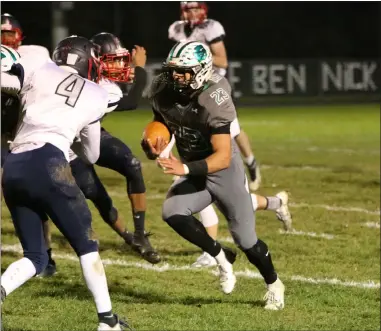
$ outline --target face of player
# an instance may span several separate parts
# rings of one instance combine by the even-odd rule
[[[1,34],[1,44],[8,46],[12,48],[16,49],[21,45],[20,36],[18,32],[14,31],[2,31]]]
[[[105,60],[104,58],[102,62],[103,70],[103,75],[107,78],[115,81],[124,82],[128,81],[131,68],[130,65],[130,60],[128,55],[123,56],[108,56]]]
[[[191,80],[192,76],[193,75],[189,72],[181,72],[174,70],[172,74],[173,79],[178,86],[188,86]]]

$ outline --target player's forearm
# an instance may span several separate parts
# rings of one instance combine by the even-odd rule
[[[125,111],[134,110],[137,108],[147,82],[147,73],[144,68],[136,66],[135,69],[135,80],[128,94],[124,94],[122,98],[119,102],[117,108],[113,111]]]
[[[213,173],[227,168],[230,166],[231,154],[230,150],[229,148],[229,153],[226,151],[215,152],[207,158],[206,157],[206,162],[208,166],[208,173]]]
[[[226,57],[225,56],[221,56],[213,55],[213,65],[214,65],[219,68],[224,68],[225,70],[228,66],[228,62]]]

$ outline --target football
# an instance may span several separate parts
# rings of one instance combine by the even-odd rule
[[[150,140],[154,146],[156,142],[157,137],[162,137],[164,141],[168,144],[170,140],[170,133],[167,128],[163,123],[157,121],[153,121],[148,124],[145,128],[143,134],[143,139],[146,140],[150,139]]]

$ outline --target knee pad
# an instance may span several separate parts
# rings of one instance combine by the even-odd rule
[[[142,172],[141,168],[141,164],[139,160],[134,156],[131,157],[126,160],[125,171],[125,176],[127,180],[127,190],[128,194],[141,194],[146,192],[146,190]]]
[[[114,207],[112,207],[111,210],[107,211],[99,210],[100,214],[102,218],[107,224],[112,225],[118,220],[118,212],[116,208]]]
[[[33,264],[36,270],[36,275],[40,274],[43,270],[44,271],[48,264],[49,259],[48,254],[46,250],[45,250],[41,252],[26,252],[24,253],[24,257],[29,259]]]

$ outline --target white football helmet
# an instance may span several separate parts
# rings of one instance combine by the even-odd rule
[[[13,64],[18,61],[20,57],[19,53],[15,50],[7,46],[3,45],[1,45],[1,70],[2,72],[6,72],[10,70]]]
[[[189,85],[192,89],[196,90],[202,87],[206,81],[210,79],[213,71],[212,56],[210,49],[206,44],[199,42],[192,41],[190,42],[177,42],[172,48],[164,64],[165,67],[170,69],[187,71],[191,73],[192,77]]]

